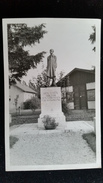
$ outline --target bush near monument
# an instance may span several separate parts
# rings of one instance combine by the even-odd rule
[[[24,109],[30,109],[34,110],[40,108],[40,99],[37,97],[32,97],[32,98],[27,100],[23,103]]]
[[[67,103],[63,101],[62,102],[62,111],[65,115],[68,114],[69,110],[67,106]]]
[[[55,118],[48,115],[45,115],[42,120],[42,121],[44,124],[45,129],[55,129],[58,125],[59,124],[55,122]]]

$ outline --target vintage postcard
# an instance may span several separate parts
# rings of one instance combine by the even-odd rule
[[[101,20],[95,19],[43,18],[21,18],[17,19],[2,19],[3,31],[3,43],[4,65],[4,77],[5,81],[4,85],[5,89],[5,171],[11,171],[50,170],[60,170],[101,168],[101,130],[100,107],[100,72],[101,26]]]

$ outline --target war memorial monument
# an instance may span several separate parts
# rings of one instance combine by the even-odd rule
[[[61,97],[61,87],[57,87],[56,84],[56,73],[57,63],[57,59],[55,55],[54,54],[53,55],[54,51],[53,49],[50,50],[50,54],[47,58],[47,86],[41,89],[40,94],[41,92],[41,113],[38,119],[38,127],[40,128],[44,128],[44,126],[42,120],[44,116],[49,115],[51,117],[55,118],[56,123],[58,123],[58,128],[63,128],[63,130],[66,126],[66,123],[64,113],[62,112]],[[50,86],[50,80],[52,80],[52,84]]]

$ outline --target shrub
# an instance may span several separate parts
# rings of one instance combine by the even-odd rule
[[[31,100],[30,108],[33,110],[38,109],[36,108],[40,108],[41,104],[40,106],[40,99],[37,97],[33,97]]]
[[[67,103],[62,101],[62,112],[65,114],[67,114],[69,110],[67,104]]]
[[[26,100],[23,104],[23,108],[26,109],[30,109],[31,99]]]
[[[30,109],[34,110],[38,108],[40,108],[40,99],[37,97],[32,97],[32,98],[27,100],[23,103],[24,109]]]
[[[42,121],[44,124],[45,129],[55,129],[56,127],[57,125],[58,127],[58,123],[55,122],[55,118],[48,115],[45,115],[42,120]]]

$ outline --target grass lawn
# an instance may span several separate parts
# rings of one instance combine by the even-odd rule
[[[94,132],[90,132],[92,133],[83,134],[83,139],[87,141],[88,144],[95,153],[96,151],[96,136]]]
[[[13,136],[10,136],[9,140],[10,144],[10,148],[14,147],[13,146],[19,139]]]
[[[14,113],[12,115],[12,123],[11,121],[10,126],[21,124],[36,123],[38,122],[38,118],[41,112],[39,111],[41,110],[37,110],[33,112],[32,110],[22,110],[21,115]],[[93,121],[93,117],[95,116],[95,111],[93,110],[69,110],[68,114],[64,115],[66,116],[66,121]]]
[[[40,110],[36,110],[34,111],[29,109],[27,110],[21,110],[20,115],[18,111],[17,110],[17,114],[14,110],[14,112],[11,112],[11,114],[13,117],[20,116],[28,116],[39,115],[40,114]]]
[[[66,120],[69,121],[82,121],[80,120],[85,121],[92,121],[95,116],[95,110],[69,110],[68,114],[66,114]]]

